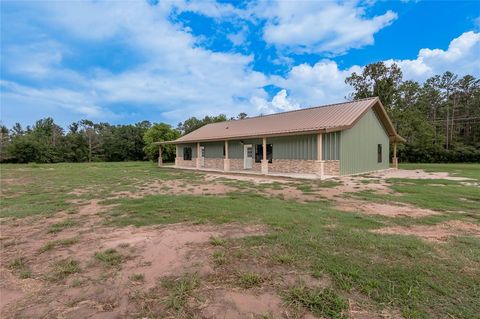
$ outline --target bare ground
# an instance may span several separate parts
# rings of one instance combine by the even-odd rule
[[[381,228],[373,231],[374,232],[384,234],[412,235],[417,236],[429,241],[436,242],[445,242],[449,237],[463,235],[461,234],[480,238],[480,227],[475,224],[454,220],[434,225],[419,225],[408,227],[398,226]]]
[[[189,304],[204,318],[254,318],[266,314],[276,317],[312,317],[308,312],[292,313],[275,291],[278,286],[286,287],[300,281],[326,287],[331,285],[327,277],[318,282],[308,275],[298,274],[282,268],[272,269],[271,265],[257,265],[255,270],[269,278],[269,283],[260,288],[247,290],[236,287],[212,261],[212,255],[216,248],[209,243],[211,237],[230,238],[264,235],[269,231],[264,226],[232,224],[222,225],[202,225],[180,224],[164,226],[135,228],[131,227],[117,228],[105,226],[103,213],[109,210],[110,206],[101,205],[99,199],[85,200],[80,198],[87,193],[84,189],[76,189],[70,194],[80,197],[71,201],[79,206],[76,215],[62,212],[50,217],[29,217],[21,219],[7,219],[2,221],[0,268],[0,304],[2,317],[116,318],[137,316],[154,307],[166,308],[163,303],[149,297],[152,291],[164,298],[168,293],[159,283],[159,279],[189,273],[195,273],[202,278],[216,278],[215,285],[200,286],[202,296],[189,300]],[[265,195],[303,202],[313,200],[331,200],[338,209],[369,214],[416,217],[437,214],[437,212],[396,203],[380,204],[343,197],[345,193],[367,190],[382,193],[392,193],[384,179],[390,177],[413,178],[450,178],[442,175],[414,171],[390,172],[368,175],[368,183],[363,182],[367,177],[346,177],[339,180],[339,185],[327,188],[315,187],[308,193],[297,188],[302,182],[257,176],[241,176],[214,174],[205,174],[205,183],[186,186],[183,182],[174,180],[142,184],[134,191],[112,193],[110,197],[141,198],[146,195],[163,194],[221,195],[240,190],[233,185],[222,184],[223,179],[246,181],[265,186],[261,190]],[[464,233],[480,238],[480,229],[476,225],[455,221],[433,226],[389,227],[375,230],[380,233],[415,235],[429,240],[438,241]],[[350,316],[354,318],[401,318],[397,313],[378,313],[352,298],[350,302]],[[78,261],[81,271],[61,279],[52,279],[53,262],[70,257]],[[123,257],[120,267],[107,267],[94,258],[94,254],[110,248],[114,249]],[[24,258],[27,267],[31,273],[30,278],[19,279],[19,270],[11,268],[10,264],[19,258]],[[77,225],[52,234],[47,230],[54,224],[73,219]],[[73,244],[66,246],[55,246],[52,250],[42,251],[45,244],[76,238]],[[143,280],[133,280],[134,275],[141,275]],[[267,187],[273,183],[281,184],[281,187]],[[247,269],[245,264],[239,264],[237,269]],[[168,316],[176,317],[167,311]]]
[[[2,243],[9,242],[2,250],[0,265],[1,282],[0,287],[2,317],[27,317],[31,318],[54,317],[67,317],[84,318],[92,316],[115,317],[139,313],[141,307],[130,297],[140,291],[147,292],[157,286],[159,278],[187,273],[196,273],[200,276],[206,276],[214,272],[211,256],[214,248],[209,243],[211,236],[227,239],[266,234],[267,229],[263,226],[232,224],[219,226],[179,224],[166,226],[137,228],[133,227],[117,228],[102,226],[100,214],[108,208],[98,204],[98,200],[93,200],[79,208],[78,225],[71,229],[65,229],[57,234],[52,234],[47,231],[52,224],[65,220],[68,216],[61,213],[49,218],[24,218],[2,226]],[[59,280],[51,278],[53,261],[65,259],[71,257],[79,262],[81,271]],[[123,260],[120,267],[107,267],[94,259],[94,253],[103,251],[112,248],[121,254]],[[10,267],[11,262],[22,257],[31,273],[31,278],[19,279],[18,271]],[[48,242],[64,240],[70,238],[78,238],[77,242],[67,247],[59,247],[43,252],[42,247]],[[142,282],[136,282],[131,279],[136,274],[142,275]]]

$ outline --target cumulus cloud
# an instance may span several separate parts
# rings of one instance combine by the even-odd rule
[[[257,110],[260,114],[269,114],[294,110],[301,108],[299,104],[294,102],[288,98],[287,90],[282,89],[273,97],[271,101],[268,101],[265,97],[254,96],[250,101],[256,106]]]
[[[352,89],[343,82],[353,72],[361,72],[363,66],[353,66],[343,69],[333,60],[323,59],[313,64],[296,64],[288,55],[278,63],[290,66],[286,75],[267,75],[253,68],[255,56],[230,52],[217,52],[199,46],[197,37],[182,25],[169,19],[174,10],[191,10],[218,17],[236,14],[230,6],[174,1],[162,1],[154,7],[144,2],[93,2],[83,1],[70,3],[56,2],[34,2],[22,3],[22,7],[31,5],[23,19],[13,19],[31,24],[30,29],[39,26],[35,37],[16,45],[2,46],[2,78],[1,89],[2,119],[7,126],[20,119],[31,122],[43,116],[61,117],[62,125],[86,116],[96,120],[131,122],[146,119],[154,121],[162,120],[174,124],[189,117],[225,113],[230,117],[244,111],[250,115],[291,110],[303,107],[339,102],[350,93]],[[447,49],[422,48],[415,60],[390,60],[386,63],[398,63],[407,77],[421,81],[430,76],[449,70],[460,74],[469,73],[480,77],[479,33],[467,32],[452,41]],[[64,59],[70,55],[82,55],[83,49],[70,43],[93,44],[113,43],[142,57],[133,63],[127,63],[119,70],[111,70],[101,64],[79,68],[69,68]],[[348,48],[346,35],[341,32],[331,38],[318,41],[312,35],[313,47]],[[288,3],[284,3],[272,13],[264,12],[271,26],[276,25],[274,15],[289,17]],[[311,4],[300,2],[289,23],[296,20],[299,13],[308,15],[320,12],[309,8]],[[352,21],[369,22],[356,7],[349,7]],[[315,4],[331,10],[344,10],[349,4]],[[271,98],[263,88],[269,84],[281,89]],[[364,43],[368,37],[360,36],[354,31],[350,39]],[[22,11],[12,9],[9,13]],[[56,37],[60,29],[62,36]]]
[[[191,116],[201,116],[222,112],[231,115],[254,109],[249,101],[256,95],[262,93],[260,88],[267,84],[267,76],[252,69],[253,56],[226,52],[216,52],[196,46],[196,38],[182,26],[169,21],[168,14],[172,8],[168,3],[151,6],[143,2],[116,2],[112,3],[90,2],[84,1],[71,4],[58,2],[35,4],[36,8],[45,13],[36,17],[35,22],[55,28],[61,28],[65,34],[87,41],[114,41],[130,48],[143,57],[144,62],[128,65],[127,69],[121,72],[113,72],[107,69],[96,68],[83,74],[69,69],[63,69],[60,62],[53,64],[49,71],[42,74],[46,81],[53,74],[65,74],[64,81],[32,90],[27,86],[17,86],[14,91],[11,85],[3,88],[18,102],[21,96],[25,97],[23,103],[41,112],[33,102],[36,97],[47,95],[56,96],[56,100],[51,105],[75,105],[80,109],[79,103],[73,104],[65,93],[55,88],[70,87],[76,92],[76,99],[88,105],[102,106],[95,109],[97,113],[88,113],[88,108],[83,108],[85,114],[108,120],[112,113],[118,114],[122,112],[125,104],[130,104],[140,112],[142,117],[159,118],[175,123]],[[15,77],[31,78],[32,73],[20,68],[14,68]],[[12,98],[7,99],[2,93],[2,104],[7,108],[13,108]],[[28,61],[28,51],[22,56]],[[77,77],[66,76],[73,72]]]
[[[420,50],[416,59],[394,60],[393,59],[385,61],[388,64],[397,63],[403,71],[405,79],[411,79],[421,81],[436,74],[440,74],[449,71],[462,75],[470,74],[479,77],[480,75],[480,33],[469,31],[452,40],[446,50],[424,48]]]
[[[340,70],[336,62],[329,60],[322,60],[312,66],[308,64],[303,64],[293,67],[285,77],[273,77],[272,80],[277,86],[289,89],[291,99],[303,107],[313,106],[341,101],[345,97],[351,92],[351,88],[345,84],[345,78],[353,72],[361,72],[361,67],[355,66],[344,70]]]
[[[256,10],[260,16],[267,18],[267,23],[264,30],[264,39],[269,43],[276,45],[277,47],[303,53],[314,53],[325,52],[335,54],[343,53],[349,49],[374,44],[374,34],[392,23],[397,17],[396,12],[388,11],[381,15],[371,17],[367,17],[364,9],[355,2],[309,1],[276,1],[268,4],[270,9],[266,10],[262,8]]]

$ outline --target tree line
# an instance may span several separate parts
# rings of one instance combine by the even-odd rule
[[[110,161],[127,161],[158,160],[158,146],[154,142],[173,140],[202,126],[210,123],[228,120],[226,116],[222,114],[217,116],[207,116],[202,119],[192,117],[178,124],[177,129],[166,123],[151,123],[147,121],[126,125],[112,125],[108,123],[95,123],[87,119],[69,124],[66,131],[50,117],[38,120],[34,125],[23,128],[21,124],[17,123],[10,129],[3,125],[0,126],[0,162],[21,163],[35,162],[40,163]],[[175,145],[164,145],[162,153],[162,159],[167,162],[175,161]],[[246,113],[240,113],[235,119],[241,119],[246,117]]]
[[[361,74],[353,73],[345,80],[353,89],[353,93],[348,98],[352,100],[378,96],[389,114],[399,134],[408,140],[405,144],[399,146],[399,157],[401,161],[416,162],[480,162],[480,80],[470,75],[460,77],[450,72],[434,76],[421,83],[404,79],[400,68],[395,64],[388,65],[381,62],[368,65],[363,69]],[[206,124],[228,120],[225,114],[215,116],[206,116],[202,119],[192,117],[178,124],[176,128],[164,123],[151,123],[147,121],[126,125],[112,125],[108,123],[95,123],[86,119],[70,124],[66,130],[56,124],[52,118],[39,119],[33,126],[22,127],[18,122],[10,129],[0,125],[0,162],[26,163],[31,162],[45,163],[66,162],[158,160],[158,147],[154,142],[172,140],[189,133]],[[163,161],[174,161],[175,149],[173,145],[165,145],[162,153]],[[247,113],[240,113],[234,120],[240,120],[247,117]]]
[[[410,80],[404,80],[401,69],[395,64],[387,65],[382,62],[366,65],[361,74],[353,73],[346,79],[346,83],[352,86],[354,90],[350,98],[354,100],[369,97],[378,96],[389,114],[399,134],[408,141],[399,147],[399,156],[401,161],[416,162],[480,162],[480,80],[471,75],[459,76],[451,72],[433,76],[422,83]]]

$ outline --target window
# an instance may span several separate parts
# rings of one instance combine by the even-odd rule
[[[378,144],[377,147],[377,161],[378,163],[382,163],[382,144]]]
[[[256,144],[255,161],[257,163],[261,163],[261,161],[263,157],[263,146],[262,144],[258,144],[257,146]],[[269,163],[272,163],[272,158],[273,158],[272,154],[273,154],[272,150],[273,150],[272,144],[267,144],[266,147],[267,155],[267,159]]]
[[[190,147],[184,147],[183,150],[183,159],[186,160],[192,160],[192,148]]]
[[[223,147],[223,155],[225,158],[226,153],[225,144]]]

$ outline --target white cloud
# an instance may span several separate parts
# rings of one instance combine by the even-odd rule
[[[38,89],[22,85],[9,81],[0,80],[0,85],[2,92],[2,104],[15,105],[13,102],[17,102],[17,109],[12,109],[8,108],[11,111],[16,111],[26,105],[36,105],[36,109],[40,109],[44,107],[68,110],[70,112],[82,116],[97,118],[104,112],[99,106],[95,104],[95,97],[76,90],[70,90],[62,88],[44,89]],[[4,112],[7,108],[3,108]],[[113,114],[107,114],[110,116]],[[33,112],[37,111],[31,110]]]
[[[294,110],[301,108],[299,104],[294,102],[288,98],[286,89],[282,89],[273,97],[271,101],[267,101],[265,97],[254,96],[251,101],[256,107],[259,113],[264,114],[269,114]]]
[[[13,123],[18,119],[62,114],[63,124],[88,116],[96,120],[111,121],[121,118],[123,123],[146,119],[154,121],[163,120],[176,123],[190,117],[226,113],[229,117],[244,111],[250,115],[290,110],[298,108],[338,102],[350,93],[352,89],[343,82],[353,72],[361,72],[361,65],[341,70],[333,60],[321,60],[313,65],[306,64],[294,65],[294,61],[286,57],[279,63],[293,65],[285,76],[268,76],[253,69],[254,56],[227,52],[216,52],[197,46],[198,39],[182,26],[169,21],[169,14],[180,7],[183,2],[160,2],[158,6],[150,6],[143,2],[109,2],[107,7],[103,2],[82,2],[69,3],[55,2],[34,3],[39,13],[30,16],[33,25],[48,25],[56,30],[62,30],[62,37],[70,36],[89,43],[116,42],[128,47],[141,56],[141,62],[130,65],[124,70],[113,72],[102,68],[77,71],[66,68],[62,62],[69,51],[68,42],[60,44],[46,34],[24,45],[2,48],[2,57],[10,73],[28,80],[22,85],[9,80],[1,83],[2,120],[9,117]],[[429,76],[449,70],[456,73],[469,73],[480,77],[479,33],[467,32],[451,41],[448,49],[421,49],[416,59],[396,61],[407,76],[421,81]],[[349,47],[356,41],[365,42],[368,36],[359,36],[355,29],[350,37],[342,32],[330,38],[314,44],[332,48]],[[204,7],[189,8],[209,15],[224,16],[231,14],[229,6],[217,8],[208,2]],[[373,23],[354,7],[350,7],[352,20],[361,23]],[[297,19],[300,13],[308,16],[310,4],[301,2],[294,11],[292,19]],[[263,87],[270,84],[280,87],[280,91],[270,100]],[[343,11],[348,4],[339,5],[329,3],[318,6]],[[277,11],[267,18],[274,22]],[[278,4],[285,11],[289,4]],[[308,27],[301,22],[298,27]],[[288,10],[281,15],[289,16]],[[314,9],[312,15],[321,11]]]
[[[480,78],[480,34],[470,31],[464,33],[451,41],[447,50],[425,48],[420,50],[416,59],[410,60],[390,60],[384,61],[388,64],[397,63],[403,71],[405,79],[411,79],[419,81],[423,81],[427,78],[436,74],[440,74],[449,71],[461,75],[470,74]]]
[[[383,28],[391,24],[397,17],[396,13],[389,11],[381,15],[370,18],[365,15],[365,10],[353,1],[344,2],[324,1],[275,1],[262,4],[256,11],[258,15],[268,19],[264,31],[264,38],[267,42],[283,48],[297,52],[315,53],[322,52],[337,54],[342,53],[352,48],[358,48],[375,43],[373,35]],[[268,4],[268,10],[265,9]]]
[[[290,72],[284,77],[276,77],[272,78],[273,82],[278,86],[289,90],[291,99],[303,107],[339,102],[351,92],[351,88],[345,84],[345,78],[353,72],[361,72],[361,68],[357,65],[345,70],[340,70],[336,62],[329,60],[322,60],[312,66],[305,64],[298,65],[292,68]]]
[[[18,86],[10,95],[15,94],[17,103],[22,95],[25,105],[31,103],[31,107],[35,108],[34,99],[50,95],[53,105],[59,106],[71,102],[66,93],[57,87],[74,87],[76,103],[75,108],[80,109],[79,104],[101,106],[96,109],[96,117],[108,121],[112,113],[122,112],[123,108],[115,106],[129,104],[141,109],[143,113],[151,116],[151,120],[163,118],[171,122],[178,122],[190,116],[203,116],[209,114],[225,113],[235,115],[242,111],[254,111],[254,106],[248,101],[256,95],[261,93],[261,88],[267,84],[267,77],[261,73],[252,70],[253,56],[240,54],[215,52],[196,46],[196,38],[182,27],[171,22],[168,18],[168,4],[153,7],[143,2],[109,2],[107,7],[102,2],[73,2],[75,4],[54,2],[44,4],[40,11],[50,11],[54,14],[45,14],[36,18],[56,28],[61,27],[64,33],[90,41],[118,41],[142,54],[146,61],[141,64],[133,65],[123,72],[112,73],[104,68],[84,75],[70,70],[64,70],[56,63],[42,74],[46,80],[54,74],[64,74],[65,81],[55,83],[55,88],[45,86],[32,90],[25,86]],[[31,77],[31,73],[17,67],[14,72],[24,77]],[[2,104],[8,108],[14,107],[7,102],[13,100],[2,97]],[[4,89],[13,91],[12,86]],[[24,57],[28,59],[28,51]],[[71,74],[76,74],[75,80]]]

